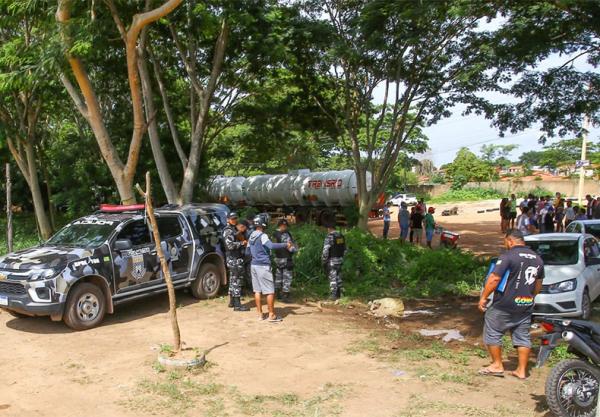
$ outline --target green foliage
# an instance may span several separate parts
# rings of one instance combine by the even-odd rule
[[[452,189],[439,196],[432,198],[429,202],[437,204],[450,202],[469,201],[476,201],[502,198],[506,196],[504,192],[491,188],[480,188],[470,188]]]
[[[358,229],[343,230],[346,237],[348,250],[342,270],[346,296],[366,299],[383,296],[432,297],[448,294],[456,294],[463,295],[479,287],[486,267],[471,254],[457,250],[429,250],[407,244],[402,244],[396,240],[383,240]],[[312,225],[292,226],[292,232],[300,247],[300,251],[295,258],[296,283],[302,291],[324,297],[328,292],[328,282],[320,260],[323,242],[326,234],[324,229]]]
[[[492,164],[483,160],[466,148],[461,148],[458,152],[454,160],[447,168],[447,174],[452,178],[455,183],[460,183],[462,188],[465,182],[474,181],[481,182],[493,179],[495,172]]]
[[[38,236],[35,217],[31,214],[24,215],[13,215],[13,243],[15,251],[25,249],[36,245],[40,243]],[[6,232],[7,228],[6,217],[2,216],[0,219],[0,229],[2,232],[0,235],[0,255],[7,253],[6,238]]]

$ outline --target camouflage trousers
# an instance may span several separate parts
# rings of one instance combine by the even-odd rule
[[[244,258],[228,258],[226,262],[229,275],[229,287],[228,292],[230,296],[235,297],[241,297],[242,293],[242,288],[244,284],[245,271]]]
[[[343,260],[343,258],[330,258],[327,263],[327,273],[329,281],[330,289],[331,293],[336,293],[342,289],[343,285],[341,271]]]
[[[285,293],[290,293],[293,276],[293,264],[292,259],[288,258],[275,258],[275,264],[276,268],[274,280],[275,282],[275,289],[277,290],[281,289]]]

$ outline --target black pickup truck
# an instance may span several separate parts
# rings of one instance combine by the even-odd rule
[[[69,223],[44,244],[0,257],[0,308],[15,316],[50,316],[53,321],[63,320],[71,329],[82,330],[94,327],[101,323],[106,313],[113,313],[114,306],[122,302],[165,291],[166,286],[152,237],[142,207],[112,206]],[[155,211],[164,253],[176,288],[189,287],[194,296],[201,299],[215,297],[227,280],[221,242],[221,232],[226,223],[228,208],[220,204],[193,204],[182,206],[166,206]]]

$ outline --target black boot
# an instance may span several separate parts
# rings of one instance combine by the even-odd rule
[[[229,308],[233,308],[234,306],[234,301],[232,296],[230,294],[229,298],[229,302],[228,306]]]
[[[330,299],[331,301],[335,301],[339,299],[340,298],[339,295],[338,290],[336,290],[331,292]]]
[[[292,302],[290,297],[290,293],[288,292],[283,292],[282,295],[281,300],[282,302],[287,304]]]
[[[234,307],[234,311],[242,311],[242,312],[251,310],[247,307],[242,305],[241,302],[240,297],[234,297],[233,299]]]
[[[277,300],[281,300],[282,296],[282,294],[281,289],[276,289],[275,292],[275,297]]]

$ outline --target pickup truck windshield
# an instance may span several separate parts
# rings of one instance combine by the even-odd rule
[[[545,265],[573,265],[578,263],[579,257],[579,244],[578,240],[558,240],[556,241],[531,241],[527,242],[527,245],[541,256]]]
[[[66,246],[86,248],[93,248],[99,246],[108,238],[115,227],[113,225],[105,224],[69,224],[62,229],[46,242],[46,245]]]

